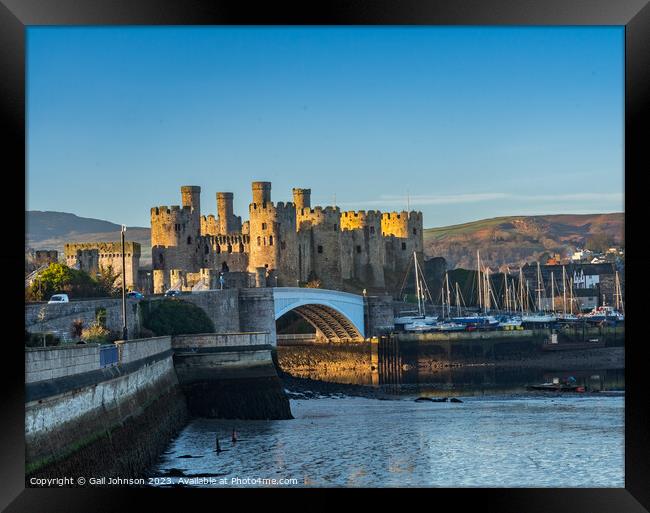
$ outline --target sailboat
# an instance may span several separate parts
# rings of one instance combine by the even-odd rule
[[[413,252],[413,259],[415,278],[417,305],[417,315],[409,315],[396,317],[394,321],[396,327],[402,327],[405,331],[414,332],[424,332],[434,330],[437,323],[437,316],[426,316],[425,305],[427,297],[431,300],[431,296],[428,287],[424,278],[424,274],[418,263],[416,252]]]
[[[477,253],[477,272],[478,294],[479,313],[471,315],[453,317],[451,321],[458,324],[466,325],[472,329],[491,329],[495,328],[499,325],[499,321],[492,315],[487,315],[487,311],[489,303],[489,280],[482,287],[481,282],[486,277],[481,275],[480,256],[479,250]]]
[[[542,309],[542,291],[545,291],[539,262],[537,262],[537,299],[536,312],[527,314],[522,316],[522,322],[530,324],[538,324],[551,323],[557,320],[556,315],[549,313]]]
[[[569,305],[571,311],[567,312],[567,292],[566,287],[568,279],[567,279],[565,266],[563,264],[562,269],[562,313],[557,314],[558,321],[565,322],[576,322],[580,319],[578,316],[572,313],[573,307],[573,298],[572,287],[571,282],[569,282],[570,288],[570,292]]]

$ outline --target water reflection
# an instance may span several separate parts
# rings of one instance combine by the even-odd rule
[[[427,348],[403,344],[393,338],[382,344],[304,346],[278,347],[279,362],[282,370],[293,376],[334,383],[376,386],[387,394],[464,395],[475,395],[526,392],[526,385],[563,380],[570,376],[574,377],[577,384],[585,387],[589,391],[624,390],[624,369],[572,367],[561,366],[561,370],[551,367],[529,367],[523,362],[521,366],[499,364],[499,362],[476,363],[460,366],[442,366],[438,354]]]

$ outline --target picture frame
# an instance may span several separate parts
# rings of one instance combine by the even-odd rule
[[[641,325],[641,281],[643,257],[640,224],[644,221],[642,176],[649,168],[647,142],[643,135],[650,104],[650,6],[646,0],[607,1],[551,0],[543,3],[532,0],[386,1],[348,1],[326,2],[300,7],[287,4],[264,4],[253,9],[248,5],[230,1],[179,2],[166,0],[133,2],[101,0],[73,1],[2,0],[0,7],[0,57],[4,77],[0,84],[3,116],[3,139],[10,159],[5,164],[5,181],[25,170],[25,28],[34,25],[103,25],[112,24],[145,25],[256,25],[355,25],[359,24],[424,25],[625,25],[625,232],[628,274],[640,277],[628,281],[628,330],[626,334],[625,405],[625,489],[417,489],[421,500],[437,504],[441,498],[463,506],[476,500],[496,511],[571,512],[648,511],[650,505],[650,404],[643,366],[646,362]],[[16,336],[8,336],[6,342],[2,448],[3,462],[0,483],[0,505],[8,511],[50,511],[54,505],[70,511],[131,510],[135,500],[157,498],[170,505],[186,503],[188,493],[211,501],[215,496],[208,491],[184,490],[167,490],[111,489],[24,489],[24,381],[22,348],[12,342]],[[12,221],[7,223],[12,245],[2,256],[4,267],[19,266],[18,240],[24,240],[25,225],[15,220],[15,213],[24,201],[19,182],[12,188]],[[3,317],[12,324],[11,335],[18,335],[18,323],[23,315],[21,301],[8,298]],[[405,490],[373,490],[369,496],[373,499]],[[236,490],[247,501],[251,493],[262,498],[263,490]],[[282,490],[306,499],[311,490]],[[18,273],[8,273],[13,281],[18,295]],[[639,223],[635,237],[632,232],[633,223]]]

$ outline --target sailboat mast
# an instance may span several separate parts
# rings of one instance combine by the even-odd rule
[[[458,282],[455,282],[456,294],[456,298],[457,316],[461,317],[460,316],[460,303]]]
[[[449,273],[445,272],[445,281],[447,284],[447,317],[451,317],[451,292],[449,289]]]
[[[566,276],[565,267],[563,264],[562,269],[562,275],[563,295],[563,314],[566,314]]]
[[[521,267],[520,265],[519,272],[519,290],[520,292],[519,297],[521,312],[523,316],[524,310],[524,291],[523,276],[523,272]]]
[[[415,281],[416,288],[416,292],[418,308],[418,315],[422,315],[421,300],[421,293],[419,281],[419,272],[417,258],[415,250],[413,254],[414,258]]]
[[[541,311],[541,270],[540,265],[538,260],[537,265],[537,290],[538,294],[537,309],[538,312]]]
[[[554,274],[552,270],[551,275],[551,292],[552,296],[551,311],[555,312],[554,285]]]
[[[618,271],[615,271],[615,283],[616,305],[616,309],[622,313],[624,309],[622,294],[622,290]]]
[[[478,249],[477,251],[477,277],[478,291],[478,295],[479,311],[481,311],[483,306],[482,301],[481,279],[482,280],[480,269],[480,253]]]

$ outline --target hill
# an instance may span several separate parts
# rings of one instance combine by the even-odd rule
[[[70,213],[49,211],[26,211],[26,247],[36,249],[56,249],[62,255],[65,243],[78,242],[120,241],[121,226],[112,222],[91,218],[80,217]],[[143,227],[127,227],[127,240],[139,242],[142,247],[141,264],[150,263],[151,255],[150,229]]]
[[[592,249],[613,244],[624,245],[624,213],[619,213],[603,214],[527,216],[514,216],[486,219],[468,223],[424,230],[424,252],[429,257],[438,256],[446,259],[450,268],[476,268],[476,251],[480,250],[482,262],[492,267],[510,266],[515,267],[536,259],[545,253],[559,253],[564,257],[579,247],[588,246]]]

